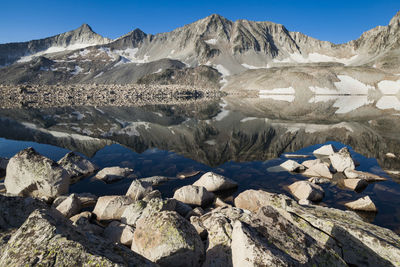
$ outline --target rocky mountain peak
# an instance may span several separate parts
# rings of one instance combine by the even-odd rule
[[[400,12],[399,10],[396,14],[391,20],[389,24],[390,26],[399,25],[400,21]]]
[[[79,28],[75,29],[83,32],[93,32],[92,28],[87,24],[86,23],[82,24]]]

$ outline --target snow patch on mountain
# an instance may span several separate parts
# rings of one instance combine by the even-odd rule
[[[367,85],[349,76],[345,75],[340,75],[336,76],[340,79],[340,82],[336,82],[334,83],[340,94],[368,94],[369,89],[370,90],[375,90],[374,86]]]
[[[339,58],[325,55],[317,53],[311,53],[306,56],[303,55],[299,53],[293,53],[288,55],[290,56],[282,60],[274,59],[273,62],[276,63],[309,63],[330,62],[335,62],[342,63],[346,65],[347,65],[353,62],[357,59],[358,55],[354,55],[353,57],[349,58]]]
[[[384,96],[380,98],[376,104],[376,107],[383,110],[390,109],[400,110],[400,103],[399,99],[395,96]]]
[[[210,40],[205,40],[204,42],[211,45],[216,45],[217,41],[217,39],[208,39]]]
[[[278,95],[287,94],[295,94],[295,89],[293,87],[289,87],[287,88],[283,88],[267,89],[263,89],[259,91],[259,94],[280,94]]]
[[[80,49],[91,46],[95,45],[93,44],[75,44],[64,47],[56,46],[53,47],[50,47],[47,49],[43,51],[25,56],[20,58],[17,62],[19,63],[28,62],[32,60],[33,58],[45,55],[45,54],[49,54],[54,53],[66,51]]]
[[[265,95],[261,94],[260,96],[259,94],[259,98],[264,99],[269,99],[277,101],[281,101],[292,102],[295,100],[295,96],[293,95],[277,95],[279,94],[271,95]]]
[[[400,92],[400,80],[394,81],[382,80],[384,81],[379,82],[378,85],[379,90],[384,94],[396,94]]]
[[[351,96],[341,97],[334,103],[333,107],[337,107],[339,109],[334,113],[339,114],[343,114],[355,110],[360,107],[370,104],[374,102],[373,100],[368,100],[368,96],[364,95],[366,96]]]
[[[244,63],[240,65],[242,65],[242,66],[248,69],[266,69],[270,68],[270,66],[268,63],[266,66],[262,67],[250,65]]]

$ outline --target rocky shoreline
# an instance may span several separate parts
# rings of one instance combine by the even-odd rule
[[[43,108],[73,106],[140,106],[154,104],[173,104],[188,103],[206,99],[213,99],[221,97],[223,93],[216,89],[201,88],[185,85],[156,85],[134,84],[124,85],[92,84],[54,85],[38,85],[23,85],[19,86],[5,85],[0,85],[0,92],[2,96],[0,100],[0,106],[4,109],[27,107],[32,108]]]
[[[56,163],[30,148],[24,149],[9,160],[1,159],[0,168],[5,178],[0,184],[0,266],[210,266],[400,266],[400,237],[391,230],[371,224],[352,211],[344,211],[314,204],[323,198],[324,192],[317,184],[322,182],[341,183],[355,190],[369,179],[379,180],[378,176],[354,170],[357,164],[345,148],[336,152],[333,147],[325,146],[313,152],[323,157],[316,160],[310,160],[298,163],[291,158],[279,167],[292,172],[300,172],[311,179],[294,183],[288,187],[297,201],[285,195],[266,192],[261,190],[248,190],[241,193],[231,202],[225,202],[217,196],[219,192],[239,187],[235,181],[213,172],[204,173],[195,183],[177,189],[173,198],[164,198],[156,186],[172,179],[182,179],[193,174],[181,174],[179,178],[157,177],[134,178],[125,195],[109,195],[99,197],[89,193],[69,194],[69,185],[89,176],[107,183],[134,177],[134,169],[113,167],[100,170],[95,164],[71,151]],[[337,179],[339,174],[348,176]]]

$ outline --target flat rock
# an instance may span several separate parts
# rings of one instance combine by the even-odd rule
[[[323,243],[327,247],[334,249],[347,263],[359,266],[396,266],[400,261],[400,237],[390,230],[382,227],[365,222],[362,218],[352,211],[344,211],[332,208],[328,208],[316,205],[308,206],[299,206],[296,201],[284,195],[270,193],[260,190],[248,190],[241,193],[235,200],[235,205],[240,208],[251,210],[257,212],[261,207],[268,206],[272,206],[284,217],[319,242]]]
[[[302,173],[304,176],[313,177],[320,177],[332,179],[332,174],[329,169],[330,168],[323,163],[319,163],[321,164],[315,164],[311,166],[311,167],[307,169]]]
[[[120,220],[123,213],[127,206],[133,202],[133,201],[130,197],[126,196],[104,196],[99,198],[93,211],[93,212],[97,217],[98,220]]]
[[[355,164],[353,160],[347,147],[345,147],[341,149],[340,148],[339,152],[333,154],[329,156],[332,166],[337,172],[343,172],[347,169],[348,170],[354,170],[355,168]]]
[[[68,172],[55,162],[37,153],[33,148],[28,148],[21,151],[11,158],[7,166],[7,174],[4,182],[6,187],[7,193],[15,195],[41,197],[49,199],[68,193],[70,181],[70,176]]]
[[[207,191],[204,187],[191,185],[186,186],[182,187],[175,191],[173,198],[186,204],[200,206],[205,206],[213,202],[214,198],[215,197],[213,193]]]
[[[68,197],[57,206],[56,209],[62,214],[66,217],[69,218],[79,213],[81,209],[81,203],[79,199],[75,194],[72,194]]]
[[[368,182],[366,180],[362,179],[343,179],[343,186],[346,188],[353,190],[357,192],[359,192],[363,190],[368,186]]]
[[[88,235],[81,232],[57,212],[50,210],[37,210],[32,213],[18,230],[16,231],[3,249],[0,258],[0,266],[49,266],[53,265],[62,266],[82,266],[84,262],[94,266],[156,266],[143,257],[123,246],[115,244],[95,235]]]
[[[127,191],[126,196],[128,196],[132,198],[134,201],[143,199],[146,195],[152,191],[153,191],[153,189],[150,183],[141,181],[139,180],[133,180],[130,186]]]
[[[239,185],[236,182],[230,179],[219,174],[217,174],[213,172],[208,172],[203,175],[192,185],[197,186],[201,186],[207,189],[207,191],[212,192],[226,190],[235,188]]]
[[[283,163],[279,166],[286,170],[290,172],[294,172],[303,170],[305,169],[303,165],[300,164],[295,161],[291,160],[288,160]]]
[[[204,251],[203,244],[195,228],[190,223],[175,212],[171,211],[162,211],[153,214],[153,216],[142,217],[137,223],[132,246],[132,250],[140,254],[161,266],[201,266]]]
[[[127,246],[131,246],[134,235],[134,228],[128,225],[123,224],[117,221],[113,221],[106,227],[103,234],[105,238],[115,243],[120,243]]]
[[[74,183],[78,181],[83,177],[95,172],[98,168],[96,165],[87,159],[81,156],[80,156],[73,152],[69,152],[62,158],[57,163],[70,173],[71,179],[71,183]]]
[[[377,209],[375,205],[372,201],[369,196],[365,196],[367,197],[360,198],[356,200],[351,202],[345,203],[345,206],[350,209],[360,211],[377,212]]]
[[[325,194],[323,188],[318,185],[315,184],[308,181],[297,181],[288,187],[292,195],[293,195],[298,199],[304,199],[312,201],[317,202],[322,200]]]
[[[346,168],[345,173],[348,178],[354,178],[363,179],[369,182],[384,181],[388,180],[387,179],[387,178],[373,174],[368,172],[364,172],[350,169],[347,169]]]
[[[328,144],[330,145],[325,145],[316,150],[313,151],[314,156],[315,155],[322,156],[329,156],[335,153],[336,150],[335,149],[332,145]]]
[[[104,168],[97,173],[94,177],[95,178],[103,181],[107,183],[113,183],[125,178],[135,178],[134,172],[133,169],[128,168],[124,168],[116,166],[117,167],[110,167]]]

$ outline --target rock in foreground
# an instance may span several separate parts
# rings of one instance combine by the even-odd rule
[[[84,266],[155,266],[155,265],[139,255],[122,246],[112,244],[112,243],[94,235],[90,235],[90,240],[86,235],[78,231],[60,214],[50,210],[38,210],[33,212],[7,243],[3,249],[3,253],[0,257],[0,266]]]
[[[350,202],[346,203],[345,206],[350,209],[354,210],[372,212],[377,212],[377,209],[375,205],[372,201],[369,196],[365,196],[367,197],[360,198],[357,200]]]
[[[55,198],[58,196],[68,193],[70,181],[70,175],[68,172],[55,162],[39,154],[32,148],[28,148],[21,151],[11,158],[7,166],[5,182],[5,186],[8,193],[15,195],[26,196],[31,196],[47,198]]]
[[[175,212],[167,211],[155,212],[152,216],[144,216],[137,222],[132,245],[132,250],[157,263],[161,266],[200,266],[203,259],[203,244],[194,227],[186,220]]]
[[[295,201],[284,195],[270,193],[260,190],[247,190],[239,195],[235,200],[235,205],[240,208],[246,209],[256,212],[263,206],[272,206],[284,217],[316,240],[335,250],[344,259],[346,263],[361,266],[398,266],[400,262],[400,237],[390,230],[366,222],[353,212],[318,206],[314,206],[306,207],[298,205]]]

